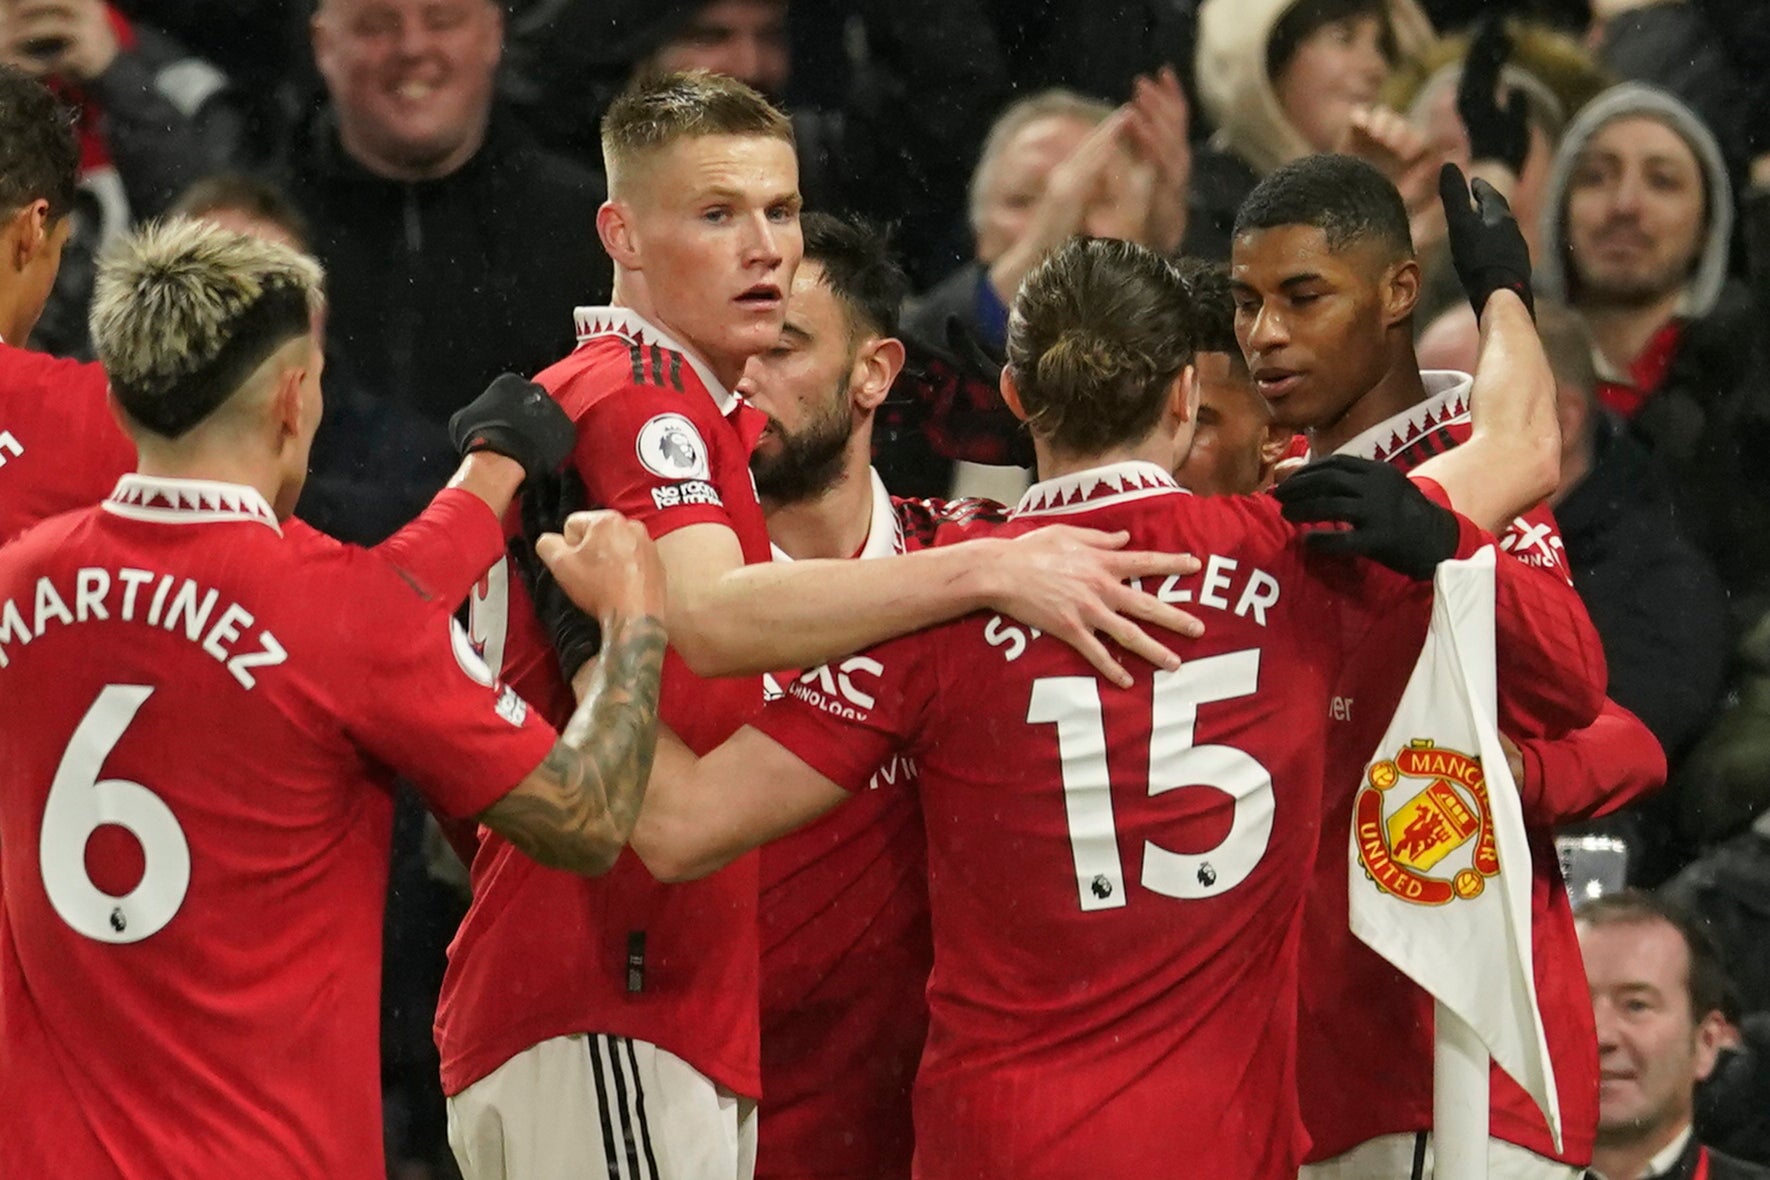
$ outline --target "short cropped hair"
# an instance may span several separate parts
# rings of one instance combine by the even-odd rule
[[[1034,432],[1074,456],[1096,454],[1113,446],[1141,440],[1159,420],[1169,388],[1195,356],[1191,294],[1173,262],[1136,243],[1110,239],[1076,238],[1049,255],[1030,272],[1018,291],[1008,325],[1007,362]]]
[[[283,245],[196,220],[179,218],[151,223],[124,236],[100,258],[91,313],[92,338],[118,401],[135,423],[165,438],[178,439],[222,406],[279,347],[309,332],[322,296],[323,272],[316,261]]]
[[[1641,925],[1662,922],[1673,928],[1685,943],[1689,961],[1687,987],[1693,1021],[1699,1022],[1712,1012],[1718,1012],[1732,1020],[1737,1019],[1739,1006],[1720,951],[1714,939],[1692,914],[1672,901],[1642,890],[1628,889],[1603,895],[1580,906],[1575,912],[1576,922],[1595,928],[1630,924]]]
[[[1198,352],[1226,352],[1235,361],[1242,361],[1242,353],[1234,331],[1234,305],[1227,268],[1221,264],[1186,256],[1176,260],[1175,264],[1191,295],[1194,317],[1195,347]]]
[[[602,119],[601,139],[605,168],[611,179],[635,161],[683,139],[720,135],[775,137],[793,146],[794,135],[790,119],[757,91],[738,80],[702,69],[670,73],[642,82],[616,99]]]
[[[1048,118],[1070,118],[1095,127],[1109,117],[1113,109],[1109,103],[1063,88],[1051,88],[1020,99],[1008,105],[998,116],[988,132],[972,175],[968,192],[970,217],[974,229],[981,225],[985,188],[1002,153],[1015,136],[1032,123]]]
[[[240,173],[222,173],[199,180],[184,191],[176,200],[168,212],[168,216],[198,218],[219,212],[235,212],[278,227],[304,250],[311,249],[311,237],[307,221],[282,190],[267,181]]]
[[[1372,241],[1380,243],[1397,257],[1412,257],[1413,247],[1407,210],[1395,186],[1372,165],[1344,154],[1317,154],[1298,158],[1265,176],[1237,210],[1233,235],[1286,226],[1306,226],[1322,230],[1329,249],[1338,252],[1353,244]]]
[[[58,219],[70,212],[76,199],[79,175],[80,153],[72,114],[43,84],[10,67],[0,66],[0,212],[9,216],[39,199],[47,201],[50,219]]]
[[[826,213],[814,212],[803,214],[801,221],[804,243],[803,261],[819,265],[823,284],[843,303],[852,325],[881,337],[891,337],[897,334],[900,309],[910,292],[906,274],[892,257],[885,235],[858,218],[839,218]]]

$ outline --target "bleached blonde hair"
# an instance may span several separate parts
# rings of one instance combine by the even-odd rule
[[[99,260],[90,320],[92,339],[120,402],[137,422],[174,439],[223,403],[276,348],[307,331],[323,303],[323,269],[316,260],[281,244],[184,217],[147,224],[119,239]]]

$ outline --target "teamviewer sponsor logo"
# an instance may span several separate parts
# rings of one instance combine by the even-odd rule
[[[836,665],[823,665],[807,672],[789,689],[795,696],[816,708],[848,720],[866,720],[877,703],[872,689],[876,689],[877,678],[883,675],[884,669],[878,661],[866,656],[854,656]]]

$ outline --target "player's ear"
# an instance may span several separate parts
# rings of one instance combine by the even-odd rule
[[[1281,460],[1291,448],[1295,434],[1290,428],[1268,423],[1262,430],[1262,437],[1258,447],[1262,466],[1271,467]]]
[[[1011,366],[1004,366],[1000,378],[1000,390],[1005,403],[1013,415],[1022,422],[1029,421],[1029,415],[1024,406]]]
[[[624,204],[611,199],[603,203],[597,211],[596,220],[597,232],[605,251],[616,265],[627,270],[642,270],[641,257],[630,213]]]
[[[38,199],[25,205],[6,221],[4,229],[9,264],[14,272],[24,270],[47,242],[49,237],[49,208],[46,200]]]
[[[1168,390],[1169,412],[1178,424],[1196,421],[1201,396],[1195,365],[1187,364],[1175,379]]]
[[[894,338],[874,338],[861,348],[858,354],[852,382],[852,398],[856,409],[869,412],[875,410],[885,399],[902,369],[905,359],[905,350],[902,342]]]
[[[279,372],[270,405],[271,420],[277,435],[279,449],[303,438],[304,414],[304,387],[307,369],[304,365],[292,365]]]
[[[1421,295],[1421,272],[1417,261],[1410,258],[1394,264],[1387,270],[1382,288],[1384,326],[1391,327],[1404,323],[1412,317]]]

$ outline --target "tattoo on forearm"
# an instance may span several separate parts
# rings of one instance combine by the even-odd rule
[[[603,646],[588,691],[550,753],[530,779],[545,789],[514,792],[498,802],[486,815],[487,821],[527,855],[546,865],[577,871],[606,871],[631,834],[641,808],[655,750],[660,678],[667,638],[661,621],[649,615],[633,619],[616,617],[603,619]],[[563,849],[561,835],[594,831],[599,855],[589,859]]]

